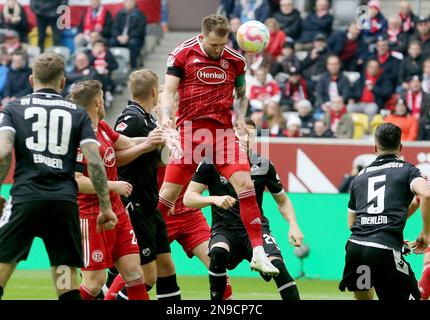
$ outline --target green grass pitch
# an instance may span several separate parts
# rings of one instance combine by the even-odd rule
[[[44,300],[57,299],[54,291],[49,270],[17,270],[13,275],[7,286],[5,291],[4,300]],[[262,279],[254,278],[232,277],[232,281],[234,300],[281,300],[274,281],[267,283]],[[337,289],[338,281],[308,280],[296,280],[300,293],[302,299],[311,300],[327,300],[352,299],[351,293],[342,293]],[[178,279],[182,294],[183,300],[209,300],[209,286],[207,277],[178,276]],[[151,299],[155,299],[155,292],[150,291]]]

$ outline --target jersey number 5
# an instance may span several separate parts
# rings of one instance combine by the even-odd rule
[[[370,202],[374,199],[376,198],[376,206],[372,203],[367,209],[367,213],[372,214],[379,214],[383,212],[384,211],[385,195],[385,184],[377,189],[375,189],[375,184],[381,182],[385,182],[386,180],[386,175],[379,175],[381,176],[371,177],[368,180],[368,197],[367,201]]]
[[[30,150],[41,152],[48,150],[51,154],[58,155],[65,155],[68,151],[72,122],[72,117],[70,113],[61,109],[54,109],[49,112],[49,133],[48,130],[48,112],[46,109],[39,107],[30,107],[25,110],[24,117],[26,120],[36,117],[38,118],[32,123],[32,131],[36,133],[36,137],[33,136],[26,139],[26,147]],[[59,130],[61,127],[61,132],[59,136]]]

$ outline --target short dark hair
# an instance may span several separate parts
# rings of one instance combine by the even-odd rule
[[[385,151],[397,150],[401,143],[401,129],[397,126],[391,123],[384,123],[377,127],[375,134],[375,139],[380,150]]]
[[[62,58],[58,55],[54,53],[44,53],[37,57],[33,65],[33,76],[36,80],[42,84],[58,84],[58,83],[64,75],[65,64]]]
[[[224,37],[229,34],[230,30],[229,23],[228,19],[224,16],[220,15],[212,14],[208,16],[207,16],[202,19],[202,32],[205,36],[209,35],[210,32],[214,32],[218,37]]]
[[[90,107],[93,102],[102,91],[102,84],[97,80],[88,80],[86,81],[82,81],[77,83],[72,90],[71,95],[71,100],[76,103],[87,109]]]

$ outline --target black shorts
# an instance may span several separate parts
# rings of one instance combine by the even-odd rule
[[[245,260],[251,261],[253,252],[249,237],[246,230],[238,229],[239,230],[218,228],[218,229],[212,231],[209,247],[210,249],[216,243],[222,242],[227,243],[230,249],[228,257],[227,266],[226,264],[227,269],[232,270],[236,268],[238,264]],[[276,243],[276,240],[268,227],[262,227],[263,242],[263,246],[266,253],[269,257],[275,257],[282,259],[281,251]]]
[[[390,249],[377,248],[358,244],[348,241],[346,247],[345,266],[342,280],[339,285],[339,289],[344,292],[346,288],[350,291],[364,291],[374,287],[379,300],[420,300],[421,296],[415,276],[409,264],[400,252]]]
[[[83,267],[83,262],[81,236],[78,208],[77,203],[66,201],[30,201],[11,205],[9,202],[0,221],[0,262],[5,263],[18,263],[19,261],[26,260],[35,237],[40,237],[44,242],[49,258],[51,266],[57,266],[64,265],[74,267]]]
[[[140,251],[141,265],[148,264],[156,259],[156,255],[171,252],[167,230],[165,222],[160,212],[157,208],[153,210],[147,210],[143,211],[141,206],[139,203],[131,202],[127,200],[123,200],[131,221],[139,247]]]

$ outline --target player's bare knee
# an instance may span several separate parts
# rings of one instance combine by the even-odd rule
[[[143,273],[140,267],[136,267],[138,268],[132,268],[128,270],[123,271],[121,274],[125,282],[128,282],[136,280],[143,278]]]
[[[248,190],[250,190],[254,189],[254,185],[251,179],[247,177],[245,178],[244,176],[244,178],[236,180],[233,186],[234,186],[236,193]]]

